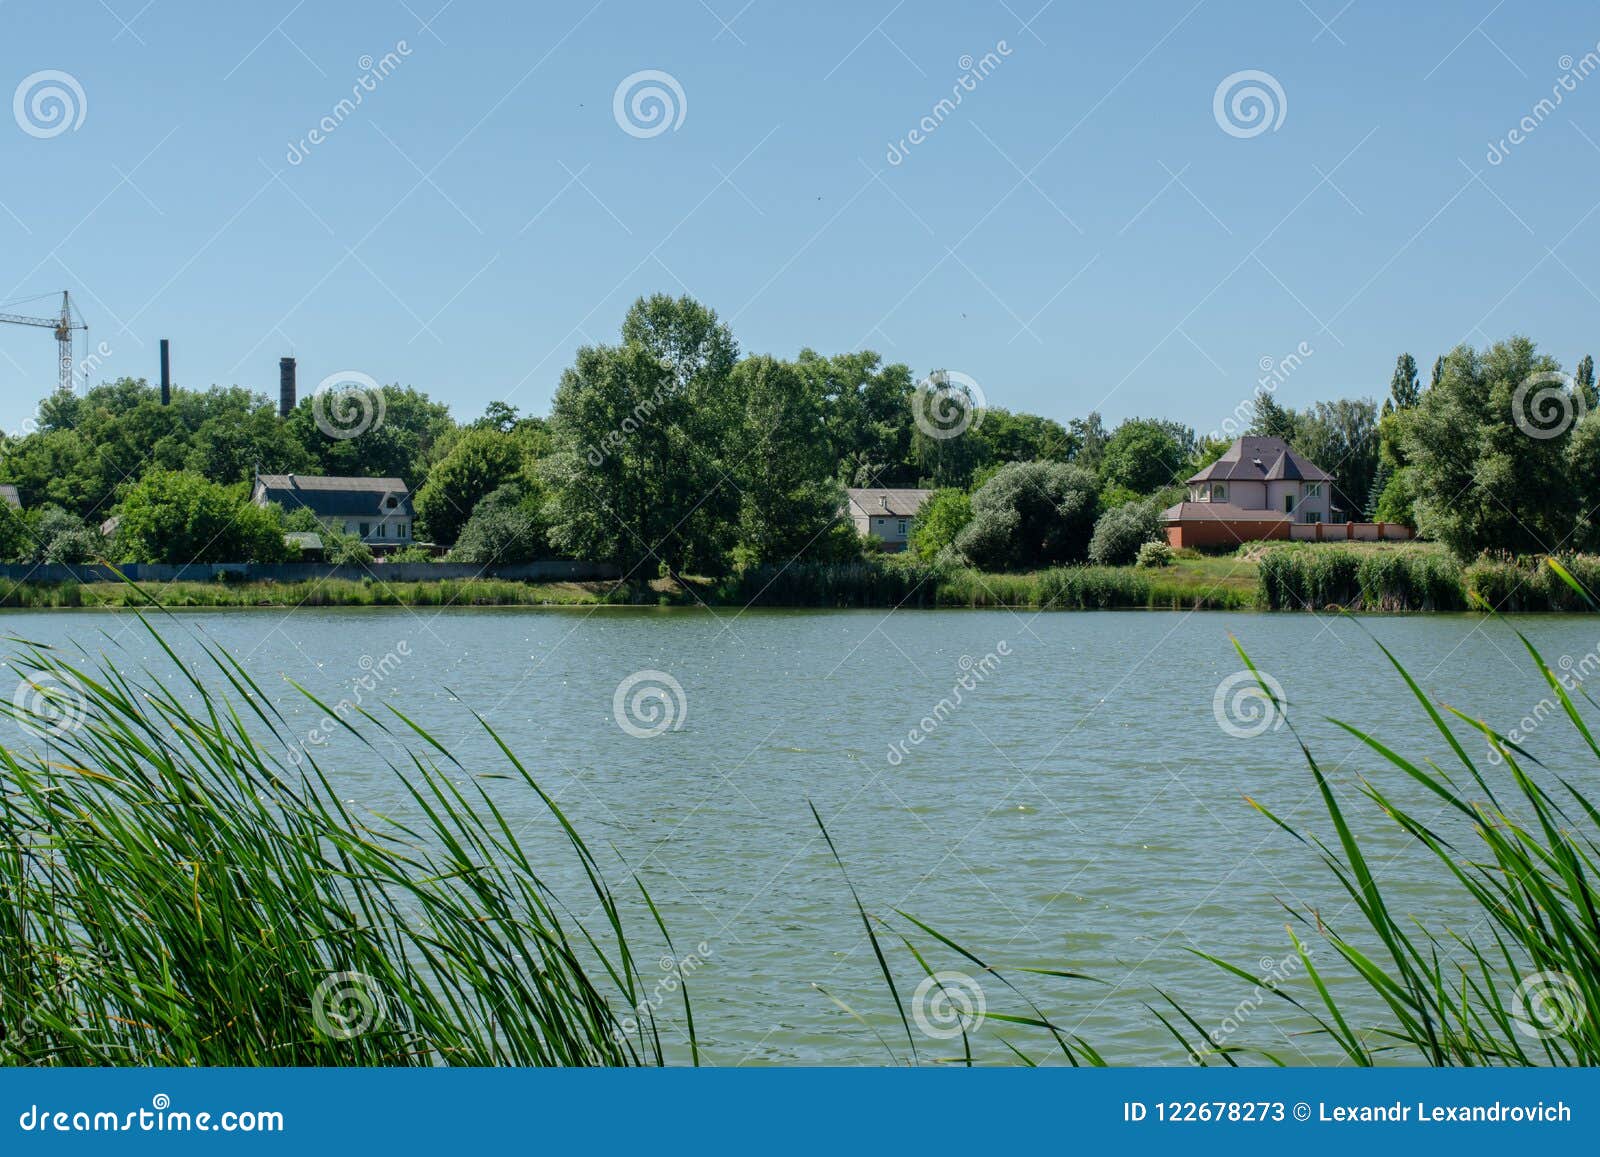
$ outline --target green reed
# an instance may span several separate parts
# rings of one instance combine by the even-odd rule
[[[664,1063],[670,1053],[631,950],[622,906],[589,849],[556,804],[487,722],[479,721],[500,755],[493,766],[466,766],[405,714],[340,716],[408,799],[415,818],[403,820],[350,808],[313,755],[291,761],[292,728],[245,670],[219,647],[195,671],[151,628],[171,667],[129,674],[110,661],[74,662],[54,650],[24,644],[11,660],[32,687],[4,710],[35,735],[0,751],[0,1062],[16,1064],[310,1065],[624,1065]],[[552,892],[506,820],[501,803],[512,792],[538,798],[587,880],[578,917]],[[688,1039],[679,1059],[699,1060],[685,991]],[[641,884],[641,898],[662,937],[666,932]],[[406,754],[385,756],[372,739]]]

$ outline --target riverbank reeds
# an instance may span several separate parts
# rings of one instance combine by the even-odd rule
[[[185,664],[152,629],[172,669],[128,674],[109,661],[75,663],[59,652],[22,644],[10,659],[25,681],[3,710],[34,738],[0,750],[0,1062],[53,1065],[623,1065],[662,1063],[668,1057],[630,947],[623,905],[580,835],[488,723],[479,721],[504,760],[497,767],[462,766],[435,738],[403,716],[339,715],[341,724],[381,758],[410,817],[404,821],[349,806],[311,754],[292,761],[290,726],[241,665],[220,649],[207,648],[204,664]],[[512,792],[536,796],[589,883],[586,893],[566,898],[594,911],[593,927],[552,892],[503,816],[503,800]],[[407,752],[392,759],[370,741],[380,732]],[[689,1043],[680,1060],[697,1058],[685,991]]]
[[[1257,563],[1260,603],[1270,609],[1311,610],[1342,608],[1381,611],[1462,610],[1470,604],[1459,563],[1443,551],[1401,547],[1357,551],[1319,544],[1272,547],[1262,553]]]

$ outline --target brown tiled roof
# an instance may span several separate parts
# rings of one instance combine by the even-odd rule
[[[1189,478],[1187,482],[1247,480],[1254,481],[1276,480],[1333,481],[1332,476],[1293,450],[1281,438],[1248,436],[1237,439],[1219,459]]]
[[[1276,523],[1293,521],[1289,514],[1269,509],[1251,509],[1224,502],[1195,502],[1185,501],[1163,510],[1163,519],[1168,522],[1191,521],[1234,521],[1260,523],[1267,522]]]
[[[912,488],[890,489],[848,488],[847,493],[850,505],[863,514],[877,516],[914,517],[932,494],[933,490]]]

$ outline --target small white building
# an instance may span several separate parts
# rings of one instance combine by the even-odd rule
[[[933,492],[928,489],[903,488],[893,489],[851,488],[847,490],[848,511],[859,535],[880,540],[886,552],[900,552],[906,549],[912,523]]]
[[[324,525],[331,523],[346,533],[358,536],[376,551],[398,549],[412,544],[415,518],[409,490],[403,479],[302,475],[291,474],[257,474],[252,500],[261,507],[275,502],[289,512],[301,507],[310,510]]]

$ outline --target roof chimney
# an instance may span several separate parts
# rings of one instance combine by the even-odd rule
[[[159,341],[160,371],[160,391],[161,403],[164,407],[170,404],[170,393],[171,387],[169,353],[169,340],[164,338]]]
[[[280,395],[279,408],[280,418],[287,418],[296,406],[296,362],[294,357],[281,357],[280,362]]]
[[[890,500],[888,494],[882,494],[880,497],[880,503],[883,510],[888,511],[890,508]]]

